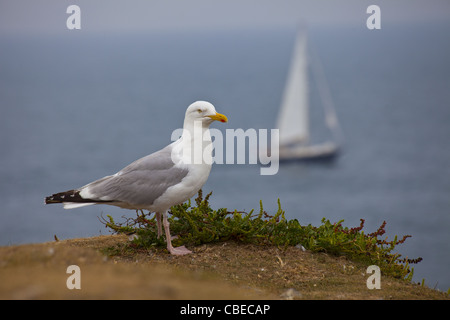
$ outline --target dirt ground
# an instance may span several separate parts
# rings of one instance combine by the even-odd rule
[[[449,299],[449,295],[429,288],[388,277],[381,276],[381,289],[368,290],[366,283],[367,279],[366,267],[350,261],[345,258],[307,252],[293,247],[286,248],[268,247],[228,242],[204,245],[192,248],[193,254],[182,256],[171,256],[163,249],[132,251],[125,245],[128,241],[126,236],[110,235],[90,238],[58,241],[39,244],[0,247],[0,299],[272,299]],[[69,265],[77,265],[80,269],[80,289],[68,289],[67,282],[72,273],[66,273]]]

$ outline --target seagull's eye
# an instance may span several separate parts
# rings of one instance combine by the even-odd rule
[[[202,113],[202,110],[201,109],[197,109],[198,114],[199,113]]]

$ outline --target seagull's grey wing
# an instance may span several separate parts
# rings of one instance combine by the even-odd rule
[[[189,173],[186,168],[177,167],[173,162],[171,156],[172,145],[170,145],[159,151],[135,161],[114,175],[105,177],[89,184],[80,189],[80,195],[94,199],[105,201],[121,202],[136,207],[152,205],[156,199],[162,195],[168,188],[177,184]]]

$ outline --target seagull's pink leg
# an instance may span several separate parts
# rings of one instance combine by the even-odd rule
[[[191,253],[193,253],[184,246],[177,247],[175,249],[172,245],[171,241],[171,237],[169,227],[169,223],[167,217],[167,210],[163,215],[163,222],[165,231],[167,246],[168,251],[172,254],[175,255],[183,255]]]

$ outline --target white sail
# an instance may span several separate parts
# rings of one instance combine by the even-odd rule
[[[309,136],[309,127],[308,110],[309,106],[308,77],[307,48],[307,40],[305,32],[299,32],[297,36],[285,89],[283,94],[281,106],[276,125],[279,129],[280,147],[294,143],[307,143]]]
[[[309,159],[330,158],[337,154],[340,148],[340,143],[342,143],[342,137],[330,93],[327,87],[324,74],[318,61],[312,61],[312,72],[315,76],[325,113],[325,122],[327,126],[332,132],[334,137],[333,141],[327,141],[310,145],[309,139],[310,134],[309,121],[309,81],[307,46],[307,41],[306,32],[298,32],[288,76],[276,125],[279,130],[279,149],[270,151],[273,153],[278,152],[279,160],[302,159]]]

